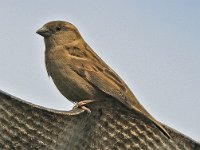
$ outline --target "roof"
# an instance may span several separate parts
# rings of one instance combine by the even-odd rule
[[[129,109],[122,104],[116,101],[115,102],[106,100],[88,104],[88,106],[92,112],[91,114],[77,108],[70,111],[59,111],[32,104],[1,91],[0,92],[0,149],[56,149],[63,150],[61,149],[73,150],[104,149],[119,149],[123,150],[127,149],[182,149],[180,150],[189,149],[200,149],[200,144],[175,130],[169,127],[165,126],[171,137],[169,140],[150,120],[134,111]]]

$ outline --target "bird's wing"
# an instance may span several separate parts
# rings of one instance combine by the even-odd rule
[[[65,46],[67,53],[66,58],[70,60],[70,63],[68,64],[69,68],[71,65],[71,69],[82,77],[94,86],[105,93],[117,99],[128,106],[129,107],[131,107],[131,103],[126,103],[126,93],[131,93],[131,92],[123,81],[113,70],[109,68],[106,63],[97,56],[87,44],[84,48],[87,51],[81,50],[84,49],[77,46],[75,46],[72,48],[68,46]]]
[[[85,61],[81,67],[75,66],[72,67],[73,71],[74,71],[96,87],[107,94],[119,100],[124,103],[125,103],[124,100],[126,99],[125,94],[127,90],[120,79],[109,69],[97,64],[86,62]]]

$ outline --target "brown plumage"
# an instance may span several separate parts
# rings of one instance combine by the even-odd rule
[[[169,135],[163,126],[151,116],[139,102],[131,91],[121,78],[94,52],[84,40],[81,36],[78,30],[75,26],[70,23],[62,21],[53,21],[46,24],[36,32],[44,37],[45,45],[45,58],[46,68],[49,76],[51,76],[55,84],[60,92],[68,99],[73,102],[79,102],[85,100],[106,99],[104,98],[118,100],[124,104],[128,107],[137,111],[141,113],[151,120],[168,138]]]

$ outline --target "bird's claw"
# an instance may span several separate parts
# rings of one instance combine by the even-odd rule
[[[78,108],[79,108],[86,111],[86,112],[91,113],[91,110],[85,106],[86,104],[94,102],[94,100],[82,100],[84,101],[77,102],[75,106],[74,105],[73,109]]]

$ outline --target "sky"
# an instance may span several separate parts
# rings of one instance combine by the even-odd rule
[[[1,2],[0,11],[0,89],[24,100],[50,108],[62,110],[70,110],[73,104],[60,94],[53,82],[47,75],[44,60],[44,43],[43,38],[35,33],[42,25],[50,21],[61,20],[70,22],[76,26],[86,41],[101,58],[122,77],[142,104],[156,119],[194,139],[200,141],[200,66],[200,1],[196,0],[170,0],[166,1],[154,0],[128,0],[124,1],[116,0],[86,1],[76,0],[71,1],[65,0],[60,0],[54,1],[42,0],[28,1],[22,0],[14,1],[9,0]]]

